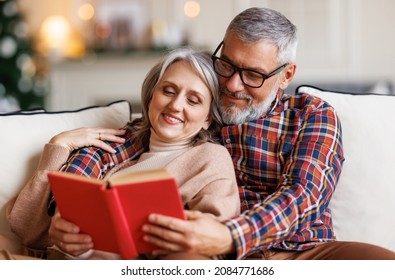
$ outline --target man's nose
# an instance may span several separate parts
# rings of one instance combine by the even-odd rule
[[[240,72],[236,71],[235,71],[233,75],[231,77],[227,78],[225,83],[228,90],[232,92],[240,91],[244,90],[244,84],[241,78],[241,76]]]

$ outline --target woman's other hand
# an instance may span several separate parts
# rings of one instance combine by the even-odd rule
[[[49,231],[49,235],[51,239],[53,244],[63,251],[69,254],[74,256],[78,256],[84,253],[93,248],[93,243],[91,238],[89,235],[80,233],[79,227],[72,223],[62,218],[58,212],[53,216]]]
[[[114,129],[99,127],[95,128],[80,128],[72,130],[65,131],[58,134],[52,138],[49,142],[53,144],[61,145],[69,149],[70,152],[83,147],[90,146],[94,146],[100,148],[114,154],[115,150],[112,147],[103,141],[107,141],[119,143],[123,143],[126,139],[119,137],[125,133],[125,129]]]

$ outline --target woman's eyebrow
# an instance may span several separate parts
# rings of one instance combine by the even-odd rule
[[[178,90],[179,90],[179,86],[175,83],[168,80],[164,80],[159,84],[163,84],[165,86],[170,86],[174,87]],[[189,93],[197,94],[198,95],[204,99],[206,99],[204,94],[203,94],[199,91],[197,91],[193,89],[189,89],[188,92]],[[210,95],[211,97],[211,92]]]

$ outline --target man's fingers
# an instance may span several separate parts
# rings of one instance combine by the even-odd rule
[[[185,238],[185,236],[181,233],[174,229],[170,230],[154,225],[147,224],[143,226],[142,230],[152,236],[156,236],[156,239],[160,240],[158,239],[164,240],[170,242],[178,242],[176,243],[182,242]]]
[[[145,235],[144,237],[144,241],[151,243],[159,247],[161,249],[156,250],[156,255],[160,254],[164,254],[164,252],[168,252],[170,251],[174,252],[175,251],[182,251],[184,247],[179,244],[166,241],[153,235]]]
[[[155,225],[164,227],[170,229],[174,231],[183,232],[187,226],[187,222],[184,220],[176,218],[158,214],[153,214],[149,215],[148,220],[149,222]]]
[[[202,212],[198,211],[189,210],[185,210],[184,213],[187,219],[190,220],[194,220],[202,216],[203,215]]]

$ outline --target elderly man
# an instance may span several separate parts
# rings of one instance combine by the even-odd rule
[[[329,204],[342,169],[343,158],[341,127],[340,122],[332,107],[318,98],[304,94],[290,97],[282,92],[294,78],[296,69],[295,58],[297,45],[296,28],[286,17],[276,11],[264,8],[250,8],[237,15],[228,26],[224,39],[219,45],[212,56],[214,68],[219,77],[221,98],[220,110],[226,126],[222,128],[222,142],[232,156],[238,182],[243,214],[222,224],[206,217],[202,213],[187,211],[188,221],[182,221],[158,215],[150,215],[150,223],[143,228],[147,233],[146,240],[163,248],[158,254],[168,251],[179,252],[179,258],[189,258],[188,253],[196,253],[208,256],[223,254],[228,258],[247,259],[395,259],[395,253],[369,244],[336,241]]]

